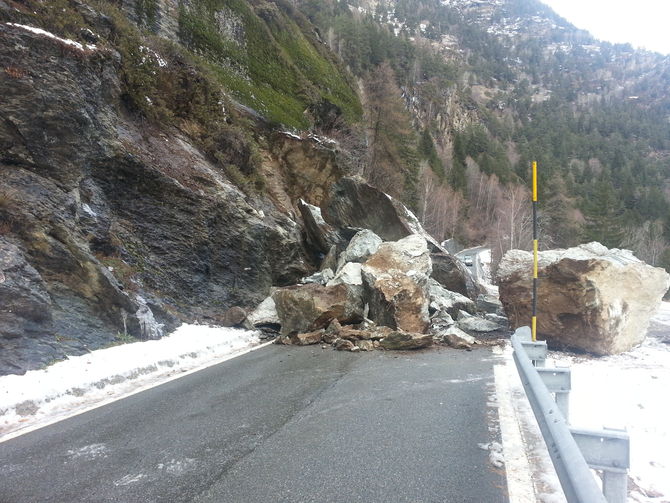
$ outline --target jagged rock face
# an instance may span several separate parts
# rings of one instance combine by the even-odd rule
[[[481,294],[481,287],[473,280],[472,276],[460,260],[450,254],[442,252],[431,253],[433,268],[431,277],[437,281],[449,291],[456,292],[474,300]]]
[[[475,304],[473,301],[461,294],[447,290],[442,285],[431,277],[428,282],[428,287],[430,303],[430,308],[431,312],[437,312],[444,311],[453,317],[457,317],[460,310],[471,313],[475,313]]]
[[[474,300],[481,292],[480,288],[474,281],[471,275],[460,261],[451,255],[433,238],[425,231],[416,217],[401,203],[379,190],[355,177],[344,177],[333,186],[327,199],[322,204],[322,216],[329,228],[363,228],[371,231],[385,241],[395,241],[411,235],[421,236],[426,242],[432,254],[433,266],[431,276],[449,290],[460,293]]]
[[[539,337],[545,339],[551,346],[577,349],[600,355],[616,354],[630,349],[644,340],[650,318],[657,309],[670,284],[670,276],[662,269],[649,266],[635,258],[629,251],[605,248],[597,242],[566,250],[555,250],[539,253],[539,272],[537,329]],[[531,316],[532,268],[532,253],[512,249],[502,259],[498,272],[501,300],[513,328],[530,324]]]
[[[327,198],[322,204],[322,211],[325,221],[337,228],[349,227],[369,229],[386,241],[396,241],[412,234],[412,229],[399,213],[392,199],[388,195],[357,178],[351,177],[344,177],[334,184]]]
[[[429,325],[428,309],[429,299],[427,288],[428,279],[431,269],[431,261],[426,242],[421,236],[413,235],[395,242],[382,243],[377,252],[370,257],[362,267],[362,273],[366,300],[369,304],[369,317],[378,324],[401,329],[408,332],[424,333]]]
[[[312,283],[304,285],[292,286],[279,289],[272,295],[280,322],[282,335],[288,336],[297,333],[306,333],[327,327],[335,318],[341,323],[357,323],[363,320],[362,288],[342,284],[328,287]]]
[[[297,205],[302,217],[305,228],[307,245],[312,249],[324,255],[328,254],[332,247],[340,244],[341,238],[334,228],[325,222],[322,216],[320,208],[305,202],[301,198]]]
[[[162,130],[121,113],[118,54],[109,49],[81,49],[13,25],[0,24],[0,67],[15,69],[0,80],[0,180],[0,222],[3,234],[22,252],[27,264],[37,272],[51,301],[43,304],[51,326],[30,342],[32,354],[14,338],[11,351],[5,343],[0,358],[0,373],[23,371],[68,354],[77,354],[109,344],[119,332],[142,337],[164,324],[167,332],[181,320],[212,320],[233,304],[251,308],[269,295],[271,286],[292,284],[311,272],[299,225],[266,201],[258,203],[264,211],[258,211],[185,136],[174,130]],[[154,318],[156,328],[145,325]]]
[[[25,365],[25,360],[35,359],[44,364],[53,357],[48,351],[41,351],[36,338],[53,330],[53,322],[51,311],[51,300],[43,280],[35,269],[28,264],[22,252],[14,245],[0,237],[0,346],[5,367],[3,374],[13,370],[20,371]],[[59,352],[59,357],[64,354]]]

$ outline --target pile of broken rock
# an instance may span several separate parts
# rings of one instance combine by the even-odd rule
[[[257,328],[279,330],[277,343],[297,345],[321,344],[330,345],[339,350],[364,351],[375,349],[399,350],[425,348],[436,342],[467,350],[479,341],[472,335],[506,331],[507,322],[497,298],[483,295],[461,265],[424,232],[419,224],[403,206],[384,195],[382,201],[390,206],[384,210],[392,213],[399,225],[389,232],[389,219],[385,219],[380,234],[386,234],[386,240],[370,229],[347,225],[335,227],[325,222],[319,208],[301,202],[300,209],[313,242],[325,252],[320,271],[303,279],[300,284],[277,289],[248,316],[248,322]],[[330,203],[331,221],[342,217],[332,218],[333,207],[348,207],[340,200],[344,197],[341,192],[339,201]],[[358,198],[361,190],[377,190],[359,183],[356,187]],[[406,236],[391,240],[387,239],[392,232]],[[343,244],[345,235],[353,236]]]
[[[297,345],[328,344],[339,350],[366,351],[378,348],[390,350],[418,349],[430,346],[435,342],[442,342],[454,347],[467,349],[478,342],[470,333],[486,333],[505,330],[498,322],[506,321],[500,314],[501,306],[493,298],[484,303],[485,297],[480,295],[478,303],[462,294],[448,290],[432,277],[432,263],[426,240],[421,235],[413,234],[399,240],[385,242],[372,231],[365,229],[355,234],[344,251],[339,254],[336,271],[327,267],[296,285],[277,289],[247,318],[255,327],[280,329],[280,335],[276,343]],[[496,318],[496,322],[478,315],[478,304],[496,312],[487,315]]]

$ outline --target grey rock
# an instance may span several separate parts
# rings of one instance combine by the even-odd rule
[[[481,292],[481,288],[474,280],[472,276],[463,263],[455,257],[445,252],[438,251],[431,254],[433,268],[431,276],[447,290],[459,293],[473,300],[476,299]]]
[[[330,269],[336,272],[337,268],[337,260],[338,262],[337,253],[337,245],[332,245],[329,250],[324,257],[320,265],[320,270]]]
[[[509,326],[509,321],[506,317],[497,315],[498,314],[485,313],[484,318],[497,324],[505,328]]]
[[[335,276],[332,270],[328,268],[322,270],[311,275],[301,279],[301,283],[305,284],[310,283],[325,285],[331,281]]]
[[[324,220],[335,228],[342,228],[351,227],[363,229],[369,229],[385,241],[397,241],[410,235],[419,235],[426,241],[427,245],[432,252],[446,252],[437,241],[424,230],[416,216],[399,201],[388,195],[357,177],[342,177],[337,183],[333,185],[327,198],[322,204],[322,212]]]
[[[340,255],[338,262],[338,272],[346,263],[362,263],[366,261],[369,256],[377,252],[378,248],[382,243],[382,239],[370,230],[365,229],[360,231],[352,238],[347,247]]]
[[[252,312],[248,314],[247,318],[254,326],[267,325],[280,325],[280,323],[276,308],[275,303],[271,296],[269,296],[260,303]]]
[[[497,315],[504,316],[504,310],[501,302],[498,297],[494,295],[484,294],[480,294],[476,300],[476,306],[478,310],[483,312]]]
[[[503,327],[492,321],[475,316],[469,315],[461,311],[461,315],[458,317],[457,324],[462,330],[478,332],[491,332],[501,330]]]
[[[433,336],[439,337],[443,333],[449,328],[453,326],[455,322],[449,313],[444,311],[437,312],[431,317],[429,331]]]
[[[19,248],[0,236],[0,348],[0,375],[11,373],[23,373],[32,366],[31,362],[42,364],[66,356],[64,352],[53,340],[52,302],[45,283],[39,273],[29,263]],[[38,345],[36,337],[49,335],[50,345]]]
[[[428,288],[430,303],[430,310],[433,312],[445,311],[453,317],[457,317],[461,310],[471,313],[475,313],[475,303],[467,297],[458,293],[447,290],[442,285],[432,278],[428,279]]]
[[[326,286],[332,286],[342,284],[361,286],[363,285],[362,274],[362,264],[354,262],[349,262],[342,267],[335,276],[335,277],[328,282]]]
[[[337,233],[336,229],[324,221],[320,208],[310,204],[300,199],[297,205],[303,219],[305,226],[308,245],[314,249],[324,254],[328,254],[332,247],[337,245],[340,241],[340,237]]]
[[[456,326],[452,326],[439,335],[442,341],[457,349],[469,349],[473,345],[477,344],[477,340],[472,336],[466,333],[457,327]]]

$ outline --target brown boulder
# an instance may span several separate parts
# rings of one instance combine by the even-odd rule
[[[550,346],[581,350],[599,355],[617,354],[626,351],[644,341],[650,317],[657,309],[670,284],[670,276],[662,269],[649,266],[637,259],[628,250],[608,249],[596,242],[565,250],[553,250],[539,253],[539,270],[537,331],[539,338],[546,339]],[[501,300],[513,329],[530,324],[531,317],[532,271],[532,253],[511,249],[502,259],[498,272]]]
[[[336,350],[343,351],[351,351],[355,349],[356,347],[353,342],[350,341],[345,339],[337,339],[334,343],[334,347]]]
[[[238,306],[233,306],[224,313],[221,320],[221,325],[224,327],[230,327],[239,326],[243,324],[247,317],[246,311],[242,308]]]
[[[272,296],[282,326],[281,331],[282,335],[290,335],[294,333],[305,333],[324,328],[335,318],[342,323],[356,323],[362,321],[364,305],[361,296],[362,288],[342,284],[333,286],[324,286],[317,284],[306,284],[281,288],[274,292]]]
[[[401,331],[393,331],[382,340],[380,342],[381,347],[388,350],[400,350],[419,349],[428,347],[433,344],[433,337],[429,335],[418,334]]]

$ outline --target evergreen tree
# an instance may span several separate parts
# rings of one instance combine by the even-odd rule
[[[390,65],[386,62],[368,74],[365,85],[367,106],[369,159],[366,174],[368,180],[382,190],[401,198],[412,207],[416,207],[417,195],[418,166],[415,139],[408,114],[401,98],[401,92],[396,84],[395,75]]]
[[[623,238],[623,221],[624,209],[621,200],[615,192],[609,176],[603,175],[595,182],[591,195],[584,204],[584,214],[586,221],[582,230],[582,240],[587,241],[597,241],[609,248],[620,246]]]

